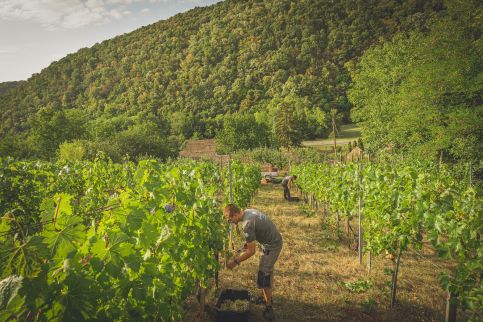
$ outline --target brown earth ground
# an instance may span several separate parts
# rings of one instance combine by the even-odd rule
[[[389,308],[391,275],[384,274],[384,267],[392,268],[392,260],[381,258],[373,258],[370,273],[367,268],[367,257],[363,261],[363,265],[359,265],[357,253],[344,236],[339,240],[328,218],[319,213],[308,216],[311,212],[303,203],[287,202],[283,199],[282,186],[269,184],[262,187],[258,193],[251,207],[260,209],[272,219],[283,236],[284,244],[282,252],[275,268],[274,283],[274,310],[277,321],[293,322],[298,321],[444,321],[445,293],[439,285],[438,279],[441,271],[448,268],[449,264],[436,258],[430,247],[425,247],[418,253],[409,252],[402,255],[398,279],[397,304],[393,308]],[[258,253],[233,270],[221,270],[219,280],[220,288],[247,289],[252,295],[258,295],[256,280],[258,268]],[[200,306],[193,296],[186,305],[187,311],[185,321],[215,321],[214,308],[217,291],[211,286],[207,291],[205,311],[201,320]],[[373,285],[360,293],[351,290],[343,284],[358,280],[370,281]],[[251,303],[250,321],[264,321],[262,316],[263,306]],[[464,318],[459,311],[458,322]]]

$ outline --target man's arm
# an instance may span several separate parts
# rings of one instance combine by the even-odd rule
[[[244,261],[254,255],[256,251],[256,242],[254,241],[246,244],[246,247],[242,253],[237,257],[236,258],[238,262],[240,262]]]
[[[249,258],[255,254],[256,250],[256,242],[254,241],[246,244],[246,247],[244,251],[239,255],[234,258],[230,259],[227,264],[227,268],[232,269],[236,265]]]

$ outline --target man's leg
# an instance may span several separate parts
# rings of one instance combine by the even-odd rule
[[[262,290],[265,301],[265,303],[267,306],[271,306],[272,304],[272,289],[271,287],[269,288],[263,288]]]
[[[290,195],[289,191],[288,186],[283,185],[285,186],[283,186],[284,190],[284,198],[287,200],[291,200],[289,199]]]
[[[273,277],[273,271],[274,265],[279,256],[281,251],[282,246],[281,244],[279,249],[273,249],[262,251],[260,258],[260,262],[258,276],[258,286],[262,291],[265,301],[266,306],[263,315],[268,320],[274,320],[274,314],[272,306],[273,301],[272,299]]]

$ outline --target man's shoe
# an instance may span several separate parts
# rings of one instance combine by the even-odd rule
[[[262,305],[263,303],[263,305],[267,304],[265,302],[265,300],[263,296],[260,296],[256,298],[255,299],[254,303],[257,305]]]
[[[257,305],[266,305],[265,299],[263,295],[259,296],[258,297],[253,299],[253,303],[255,303]],[[272,303],[273,306],[273,297],[271,301]]]
[[[275,318],[275,317],[272,306],[266,306],[266,307],[263,313],[264,318],[269,321],[273,321]]]

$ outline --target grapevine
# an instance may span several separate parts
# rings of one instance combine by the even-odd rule
[[[366,163],[363,167],[362,173],[358,173],[356,164],[339,164],[331,166],[323,164],[306,164],[294,166],[292,172],[298,176],[297,185],[305,193],[312,195],[319,200],[325,200],[332,213],[338,212],[350,221],[357,209],[357,198],[361,197],[363,219],[362,223],[366,248],[373,255],[392,253],[397,271],[401,254],[411,248],[416,250],[421,248],[423,235],[431,242],[441,258],[453,260],[458,265],[450,272],[442,271],[441,276],[441,286],[448,292],[457,296],[463,308],[477,313],[483,307],[481,279],[483,246],[480,235],[483,228],[483,217],[481,197],[476,189],[458,180],[444,167],[440,169],[433,165],[426,164],[398,165]],[[393,280],[393,300],[395,300],[395,280]]]

